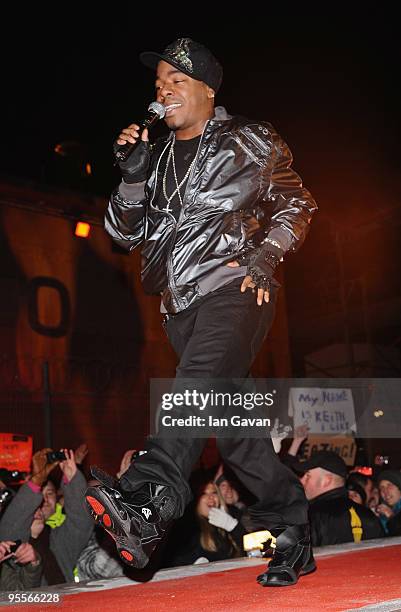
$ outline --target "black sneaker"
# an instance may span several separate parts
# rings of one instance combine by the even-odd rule
[[[89,487],[85,494],[85,499],[90,512],[96,523],[103,527],[115,541],[119,555],[126,564],[138,568],[142,568],[146,566],[153,551],[162,539],[173,519],[176,505],[170,489],[166,486],[154,483],[146,483],[136,490],[131,492],[123,491],[120,487],[118,481],[95,466],[91,471],[93,476],[100,481],[101,485]]]
[[[314,559],[310,539],[310,533],[309,524],[279,528],[277,531],[272,528],[271,533],[277,536],[273,557],[268,566],[266,572],[257,577],[257,581],[263,586],[286,586],[296,584],[299,576],[311,573],[317,568]]]

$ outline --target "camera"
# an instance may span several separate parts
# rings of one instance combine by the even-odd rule
[[[132,454],[131,459],[131,463],[136,460],[136,459],[142,455],[147,453],[147,451],[141,450],[135,450]]]
[[[53,463],[56,461],[63,461],[67,459],[66,455],[65,455],[64,451],[50,451],[46,453],[47,461],[47,463]]]
[[[1,510],[10,502],[14,495],[14,493],[11,489],[5,488],[0,490],[0,510]]]
[[[0,468],[0,480],[7,484],[18,483],[26,478],[27,474],[28,473],[17,470],[9,470],[5,468]]]
[[[15,539],[15,544],[11,545],[10,548],[10,552],[15,553],[18,548],[22,543],[22,541],[18,539],[16,541]]]

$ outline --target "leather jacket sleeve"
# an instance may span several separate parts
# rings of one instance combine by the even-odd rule
[[[264,232],[268,237],[272,230],[280,230],[291,236],[291,243],[288,250],[295,251],[301,246],[307,234],[313,213],[317,210],[317,204],[308,190],[303,187],[301,178],[291,167],[293,159],[290,149],[276,131],[270,126],[273,146],[272,155],[272,165],[268,165],[265,170],[268,188],[263,197],[263,202],[268,202],[272,212],[269,225]]]
[[[270,289],[271,280],[275,269],[287,251],[296,251],[301,245],[306,237],[313,212],[317,209],[317,205],[308,190],[304,188],[300,177],[291,167],[293,159],[289,148],[273,127],[269,125],[270,136],[272,147],[271,156],[263,171],[265,190],[262,194],[262,205],[269,208],[268,220],[261,235],[260,242],[258,246],[242,254],[238,261],[243,264],[248,264],[247,274],[251,276],[257,288]]]
[[[146,205],[147,201],[145,194],[145,181],[140,183],[130,184],[122,183],[112,194],[105,216],[105,229],[117,244],[124,249],[131,251],[142,242],[145,236]]]

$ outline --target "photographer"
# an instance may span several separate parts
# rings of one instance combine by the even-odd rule
[[[40,555],[35,550],[31,544],[11,541],[2,541],[0,545],[0,590],[5,591],[26,590],[40,586],[42,573],[43,568]]]
[[[47,455],[52,449],[45,448],[35,453],[32,459],[32,475],[30,481],[22,486],[4,513],[0,525],[0,540],[14,540],[19,539],[23,542],[29,542],[41,556],[43,564],[43,573],[41,584],[57,584],[74,580],[73,571],[80,553],[87,543],[93,530],[93,524],[82,503],[82,499],[86,486],[86,480],[77,468],[73,452],[63,448],[65,459],[48,461]],[[55,510],[56,498],[44,487],[50,473],[58,464],[63,474],[61,487],[64,495],[66,518],[59,526],[52,528],[45,523]]]

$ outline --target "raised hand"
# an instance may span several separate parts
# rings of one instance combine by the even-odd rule
[[[234,518],[227,512],[221,508],[212,507],[209,512],[208,519],[209,523],[215,526],[223,529],[228,532],[230,532],[238,525],[238,520]]]
[[[47,480],[48,476],[53,469],[59,464],[59,460],[48,464],[46,454],[53,450],[50,448],[43,448],[35,453],[32,458],[32,470],[31,481],[35,484],[41,486]]]
[[[77,471],[77,467],[75,459],[74,451],[66,449],[62,449],[66,456],[66,460],[60,462],[60,467],[65,477],[66,477],[70,482],[75,475]]]
[[[89,451],[88,447],[86,443],[84,443],[77,447],[75,451],[75,460],[76,464],[82,464],[82,463]]]
[[[120,468],[116,475],[119,480],[128,469],[132,461],[132,456],[135,451],[136,453],[136,449],[130,449],[125,452],[121,461]]]
[[[148,130],[144,129],[141,135],[141,140],[137,144],[139,136],[139,131],[140,127],[136,124],[131,124],[120,133],[114,145],[114,154],[118,151],[119,147],[126,144],[127,142],[132,144],[137,143],[132,152],[129,156],[126,161],[122,161],[118,162],[124,182],[130,184],[144,181],[147,177],[150,163],[150,147],[148,137]]]

